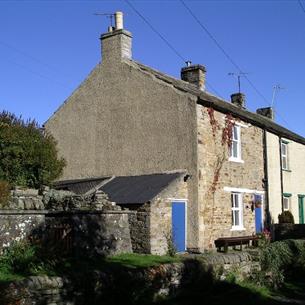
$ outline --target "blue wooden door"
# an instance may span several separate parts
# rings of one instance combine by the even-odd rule
[[[177,251],[182,252],[186,250],[186,207],[185,202],[172,202],[172,227],[173,241]]]
[[[262,199],[263,199],[261,195],[255,195],[255,225],[256,233],[261,233],[263,230],[262,207]]]

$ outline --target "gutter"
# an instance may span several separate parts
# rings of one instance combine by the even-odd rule
[[[282,144],[282,139],[283,138],[279,137],[279,146],[280,162],[280,176],[281,192],[281,202],[282,212],[284,212],[283,197],[283,178],[282,161],[282,149],[281,142]]]
[[[268,166],[268,159],[267,142],[266,129],[264,129],[263,132],[263,146],[264,166],[264,179],[265,199],[265,208],[266,218],[266,222],[265,224],[268,229],[270,229],[271,223],[270,211],[269,206],[269,185]]]

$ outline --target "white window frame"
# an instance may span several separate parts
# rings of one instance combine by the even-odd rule
[[[282,165],[282,169],[287,170],[289,170],[288,149],[288,143],[283,141],[281,141],[281,157]],[[285,154],[284,151],[283,146],[284,148],[285,146]],[[284,162],[285,163],[285,167],[284,164]],[[284,161],[285,159],[285,162]]]
[[[283,195],[283,210],[286,211],[290,211],[291,205],[291,195],[287,196],[289,195]],[[285,208],[285,200],[287,200],[287,204],[288,206],[289,207]]]
[[[241,158],[241,126],[234,124],[232,131],[232,141],[230,150],[230,154],[229,161],[238,162],[243,163],[244,162]],[[237,154],[238,155],[234,156],[234,152],[233,148],[235,142],[237,146]],[[234,138],[235,132],[234,134],[234,129],[236,129],[236,138]]]
[[[232,231],[235,230],[244,230],[243,221],[243,198],[242,193],[232,192],[231,195],[231,206],[232,224]],[[236,225],[235,222],[234,217],[235,219],[235,211],[238,211],[238,220],[239,225]],[[237,200],[237,207],[236,204],[236,198]]]

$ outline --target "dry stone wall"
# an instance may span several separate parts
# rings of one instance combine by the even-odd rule
[[[28,239],[40,241],[43,244],[48,244],[55,248],[63,249],[71,254],[92,256],[124,253],[132,252],[131,240],[130,236],[129,215],[135,213],[128,211],[122,211],[120,207],[109,201],[105,194],[99,193],[91,197],[84,198],[65,191],[59,191],[47,189],[39,194],[37,190],[25,190],[17,189],[12,192],[11,200],[5,207],[0,210],[0,251],[14,243],[23,240]]]
[[[116,268],[116,273],[111,269],[100,270],[90,274],[90,278],[85,277],[76,279],[65,277],[50,277],[44,276],[34,277],[30,277],[21,281],[14,282],[4,285],[0,291],[0,304],[11,304],[12,300],[15,304],[60,305],[70,305],[127,304],[146,304],[161,297],[172,297],[177,295],[190,287],[199,286],[201,285],[200,289],[207,289],[216,281],[225,279],[230,272],[234,272],[237,276],[244,279],[251,275],[252,272],[259,269],[259,264],[247,253],[233,254],[225,254],[191,257],[183,262],[179,263],[167,264],[146,268]]]

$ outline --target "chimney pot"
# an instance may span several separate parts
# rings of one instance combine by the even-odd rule
[[[107,33],[101,35],[102,51],[102,62],[111,62],[120,61],[125,58],[130,59],[132,58],[132,34],[129,32],[123,29],[123,12],[115,12],[115,27],[109,27]]]
[[[242,93],[235,93],[231,95],[231,103],[240,108],[245,109],[245,100],[246,102],[245,95]]]
[[[181,71],[181,79],[185,81],[195,85],[198,89],[203,90],[205,90],[205,78],[206,70],[204,66],[200,65],[190,65],[191,62],[187,62],[187,66],[182,68]]]
[[[260,115],[264,116],[272,120],[274,120],[274,112],[272,108],[273,107],[266,107],[264,108],[260,108],[256,110],[256,113]]]
[[[115,13],[115,29],[118,30],[123,29],[123,12],[118,11],[118,12]]]

